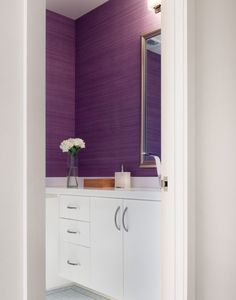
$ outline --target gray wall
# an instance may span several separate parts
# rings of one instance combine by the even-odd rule
[[[196,163],[197,167],[196,174],[196,249],[196,300],[236,300],[236,294],[236,200],[236,178],[235,174],[236,166],[236,59],[236,36],[235,32],[236,24],[235,12],[236,8],[236,2],[232,0],[226,2],[209,0],[196,0],[196,6],[196,103]]]

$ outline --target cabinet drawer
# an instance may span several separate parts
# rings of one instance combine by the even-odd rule
[[[88,197],[74,196],[69,196],[61,195],[60,198],[60,217],[70,219],[85,221],[89,221],[90,219],[90,198]]]
[[[64,219],[60,219],[60,235],[61,241],[68,242],[89,247],[90,245],[90,224],[86,222]]]
[[[76,283],[84,285],[89,286],[90,276],[90,250],[91,249],[80,246],[64,242],[60,242],[60,276],[61,276],[66,279]]]

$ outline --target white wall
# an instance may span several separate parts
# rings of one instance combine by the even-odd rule
[[[2,299],[16,300],[21,299],[22,289],[22,276],[21,278],[22,265],[21,261],[22,255],[22,200],[22,187],[23,183],[22,178],[22,167],[23,143],[22,138],[23,134],[22,125],[23,81],[23,45],[22,41],[23,35],[23,18],[22,1],[0,1],[0,34],[1,38],[0,55],[0,84],[1,98],[0,121],[0,135],[2,144],[0,150],[0,179],[1,187],[0,210],[0,235],[1,239],[0,254],[0,293]]]
[[[25,300],[28,294],[28,300],[42,300],[44,296],[44,213],[44,197],[43,193],[44,183],[44,113],[45,91],[44,87],[45,81],[45,46],[44,42],[45,30],[44,23],[45,5],[44,1],[30,0],[20,0],[16,1],[0,1],[0,33],[1,37],[0,56],[0,83],[1,99],[0,122],[0,135],[2,143],[0,150],[0,176],[1,188],[0,211],[0,236],[1,240],[0,255],[0,298],[7,300]],[[31,226],[26,227],[27,223]]]
[[[236,20],[235,16],[236,6],[236,1],[232,0],[224,2],[217,0],[196,0],[196,29],[197,33],[196,42],[196,58],[197,76],[196,87],[197,91],[196,98],[196,120],[197,146],[196,150],[197,178],[196,216],[197,220],[196,275],[196,292],[197,300],[236,300],[236,294],[236,181],[236,71]]]
[[[46,5],[44,0],[25,0],[27,3],[27,22],[26,27],[27,49],[26,62],[27,66],[26,91],[27,119],[26,138],[25,142],[27,151],[26,161],[27,167],[26,179],[27,217],[27,275],[27,292],[28,296],[27,300],[43,300],[45,297],[45,191],[44,193],[45,185],[45,48],[45,9]]]

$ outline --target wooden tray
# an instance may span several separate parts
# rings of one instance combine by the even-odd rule
[[[84,187],[87,188],[114,188],[115,186],[115,180],[112,178],[101,178],[97,179],[84,179]]]

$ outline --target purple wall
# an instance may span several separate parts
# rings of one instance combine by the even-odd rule
[[[76,53],[76,135],[86,140],[86,150],[79,154],[79,176],[113,176],[115,171],[119,170],[120,164],[124,164],[127,170],[131,171],[133,176],[156,176],[156,169],[139,169],[140,151],[140,88],[141,84],[140,67],[140,35],[158,29],[160,25],[160,16],[147,10],[147,2],[142,0],[111,0],[76,21],[77,36]]]
[[[47,11],[46,18],[46,177],[56,177],[65,176],[66,172],[66,157],[59,148],[60,143],[63,139],[75,136],[75,21],[49,11]]]

